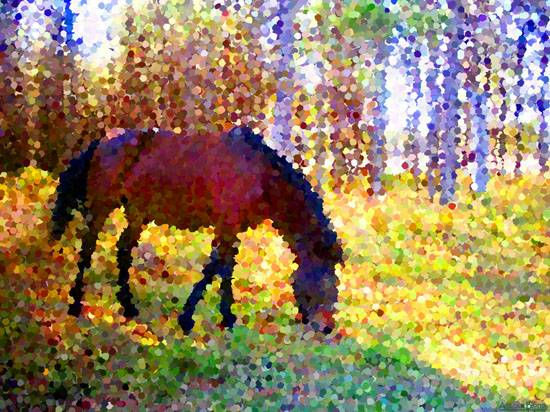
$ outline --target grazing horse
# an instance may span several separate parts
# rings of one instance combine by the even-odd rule
[[[334,266],[342,262],[343,254],[336,235],[323,211],[323,203],[301,172],[296,170],[247,127],[237,127],[228,133],[181,135],[166,131],[130,130],[111,140],[93,141],[87,149],[70,162],[69,166],[60,176],[56,202],[52,215],[52,237],[59,240],[71,218],[73,209],[81,210],[86,219],[86,233],[83,239],[76,280],[69,295],[74,299],[68,313],[78,317],[81,312],[85,270],[89,268],[98,236],[108,215],[116,208],[124,206],[128,224],[117,243],[117,262],[119,271],[117,296],[127,318],[138,315],[128,284],[132,248],[136,247],[143,226],[152,221],[194,231],[213,225],[215,234],[209,261],[202,270],[203,278],[195,284],[177,320],[185,333],[189,333],[194,326],[193,315],[196,306],[216,274],[221,276],[221,303],[222,325],[231,328],[237,319],[230,309],[234,301],[231,280],[238,244],[238,234],[269,219],[285,240],[297,258],[298,268],[292,276],[292,286],[302,321],[325,333],[330,333],[334,325],[333,316],[337,299],[337,279]]]

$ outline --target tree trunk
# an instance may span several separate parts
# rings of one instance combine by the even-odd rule
[[[529,67],[524,67],[523,61],[528,45],[526,27],[530,20],[525,21],[522,17],[516,19],[516,23],[520,23],[522,32],[516,43],[516,67],[515,72],[518,77],[516,86],[517,88],[519,98],[523,98],[522,87],[524,83],[524,79],[523,72],[526,71],[529,73]],[[516,132],[515,136],[516,144],[516,154],[515,175],[521,175],[521,165],[523,145],[521,138],[521,126],[519,120],[520,115],[523,110],[523,105],[517,102],[514,114],[516,121]],[[517,12],[521,13],[530,9],[528,5],[522,2],[512,1],[511,11],[513,14]]]
[[[474,125],[473,134],[473,142],[475,149],[475,159],[476,165],[475,178],[474,180],[475,184],[474,188],[476,192],[485,192],[489,177],[489,171],[487,166],[487,162],[489,151],[489,137],[486,120],[488,99],[488,93],[483,91],[481,92],[475,92],[473,97],[475,115],[473,121]]]
[[[519,118],[523,109],[523,105],[518,103],[514,106],[516,107],[514,114],[515,118],[516,131],[514,137],[516,144],[516,161],[514,174],[521,175],[521,169],[520,169],[522,157],[521,153],[523,148],[521,137],[521,127]],[[518,41],[517,64],[516,62],[517,67],[516,74],[519,70],[517,85],[519,98],[522,98],[523,73],[526,68],[523,68],[523,59],[526,49],[526,38],[522,35]],[[504,155],[506,151],[503,143],[501,143],[501,147],[499,153],[502,159],[502,163],[504,164]],[[504,173],[504,166],[502,168]]]
[[[508,106],[506,101],[507,97],[507,92],[504,86],[504,82],[502,78],[499,82],[499,90],[503,100],[502,101],[500,109],[499,121],[501,122],[498,130],[497,131],[498,135],[496,137],[499,147],[499,152],[502,152],[501,157],[503,158],[506,150],[505,141],[505,123],[507,115],[508,110]]]
[[[65,157],[72,158],[73,154],[72,151],[78,149],[83,149],[84,145],[88,145],[89,141],[83,142],[83,136],[75,132],[76,127],[80,120],[76,108],[77,99],[76,96],[78,88],[79,77],[75,60],[75,56],[78,51],[77,43],[73,37],[74,33],[73,29],[76,16],[71,9],[71,0],[65,0],[65,6],[63,20],[63,27],[65,31],[65,35],[62,59],[62,65],[64,74],[63,87],[64,91],[63,110],[67,126],[67,132],[65,136]],[[94,132],[91,130],[85,130],[86,135]],[[92,125],[89,121],[88,125]]]
[[[418,180],[420,173],[419,157],[420,151],[420,137],[418,131],[418,126],[420,121],[421,113],[419,109],[419,104],[420,100],[423,96],[422,91],[422,83],[420,67],[420,51],[416,49],[417,44],[414,38],[409,38],[409,44],[410,46],[407,54],[406,65],[408,75],[412,80],[412,84],[411,91],[409,95],[409,101],[414,105],[415,109],[412,116],[407,115],[407,126],[408,138],[404,145],[404,153],[408,164],[410,164],[410,171],[413,177],[417,190],[420,186]]]
[[[548,61],[550,53],[550,43],[548,33],[540,29],[540,37],[543,41],[544,48],[542,52],[541,61],[541,72],[539,79],[541,82],[541,94],[536,103],[541,119],[539,130],[539,137],[537,146],[539,159],[540,171],[543,174],[549,171],[548,163],[550,156],[550,136],[548,130],[548,109],[549,105],[548,94],[548,77],[550,74],[548,73]]]
[[[66,60],[63,49],[64,41],[62,35],[64,23],[65,12],[52,7],[52,18],[56,31],[51,41],[41,54],[41,62],[52,74],[47,78],[39,74],[37,78],[40,92],[38,98],[40,102],[35,127],[38,134],[36,138],[40,143],[41,150],[36,160],[38,167],[47,170],[55,170],[60,164],[59,160],[66,147],[66,136],[69,130],[67,126],[67,117],[64,109],[66,104],[65,93],[65,79],[71,67],[65,67],[73,62]]]
[[[430,91],[430,104],[431,108],[429,116],[431,120],[428,126],[427,146],[425,153],[428,157],[427,172],[426,170],[428,189],[428,193],[432,202],[437,190],[437,183],[436,174],[438,170],[439,156],[439,134],[441,127],[442,116],[441,113],[441,100],[442,96],[440,87],[437,83],[439,74],[437,62],[439,54],[435,48],[430,50],[430,60],[432,64],[426,80]]]
[[[385,104],[389,93],[386,87],[386,73],[383,68],[383,64],[389,50],[381,40],[376,46],[377,51],[374,62],[376,66],[372,82],[374,89],[370,88],[374,95],[375,106],[372,113],[373,117],[373,128],[369,131],[371,136],[371,141],[368,158],[371,165],[369,179],[370,184],[374,194],[381,195],[385,193],[385,189],[382,183],[382,175],[385,171],[387,154],[385,148],[386,141],[385,137],[385,133],[387,122]]]
[[[490,84],[492,48],[488,42],[483,39],[484,31],[488,30],[487,25],[482,25],[478,16],[470,16],[465,19],[465,28],[474,33],[474,37],[465,40],[466,47],[464,55],[463,67],[466,67],[466,79],[465,86],[467,93],[473,103],[472,108],[473,113],[472,126],[472,141],[475,158],[475,170],[473,178],[474,182],[473,188],[477,192],[485,192],[489,178],[488,158],[490,143],[490,138],[487,123]],[[485,66],[484,81],[479,78]],[[487,13],[486,9],[481,11],[481,13]]]
[[[450,202],[454,199],[456,179],[457,175],[456,172],[458,164],[456,151],[458,130],[458,109],[457,111],[458,97],[457,64],[455,55],[456,51],[450,51],[448,54],[448,64],[451,74],[445,77],[443,81],[443,88],[446,101],[442,105],[443,110],[442,115],[444,119],[442,123],[443,129],[441,135],[441,142],[443,158],[443,163],[441,167],[441,191],[440,204],[444,205]]]
[[[18,24],[14,17],[17,10],[14,2],[1,2],[0,7],[0,171],[14,171],[29,163],[29,152],[28,137],[26,127],[27,117],[25,100],[22,92],[25,86],[23,75],[18,66],[18,60],[22,53],[17,49],[16,44]]]
[[[276,34],[279,51],[279,58],[275,65],[275,76],[278,80],[276,100],[274,111],[274,123],[272,133],[272,138],[281,154],[290,157],[294,155],[295,149],[291,141],[292,127],[292,107],[294,96],[294,92],[295,70],[292,63],[294,48],[294,31],[293,24],[296,15],[300,8],[307,3],[307,0],[292,1],[288,0],[279,0],[272,30]]]

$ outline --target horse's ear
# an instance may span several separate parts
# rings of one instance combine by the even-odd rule
[[[261,147],[263,143],[261,135],[256,135],[250,127],[244,126],[234,127],[228,134],[228,138],[236,140],[243,140],[253,147],[257,148]]]
[[[251,132],[250,128],[243,126],[236,126],[228,133],[229,137],[234,138],[246,138]]]
[[[228,134],[232,137],[236,137],[245,138],[249,136],[254,134],[251,128],[247,126],[235,126]]]

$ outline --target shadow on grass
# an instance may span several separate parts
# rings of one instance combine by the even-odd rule
[[[528,302],[532,297],[534,301],[542,301],[546,304],[550,303],[549,298],[550,292],[550,288],[537,282],[529,282],[528,275],[513,279],[490,277],[483,275],[476,275],[472,277],[466,278],[470,285],[479,291],[485,294],[491,292],[500,295],[513,304],[518,301],[524,302]],[[455,281],[461,281],[465,279],[457,275]]]
[[[71,352],[62,357],[53,348],[35,346],[34,359],[57,358],[53,372],[40,383],[34,378],[29,381],[25,378],[40,370],[39,362],[18,363],[18,371],[9,365],[9,360],[2,359],[2,375],[3,409],[19,409],[34,406],[44,408],[56,405],[69,406],[94,406],[102,409],[111,406],[127,407],[132,405],[141,407],[170,406],[183,410],[193,409],[226,410],[232,407],[249,408],[255,410],[358,410],[362,407],[368,410],[494,410],[495,398],[486,400],[474,399],[461,391],[459,382],[446,378],[436,371],[413,360],[409,352],[404,349],[391,353],[382,345],[366,349],[352,339],[343,339],[338,345],[298,339],[286,344],[274,335],[263,335],[240,325],[231,332],[218,332],[204,349],[195,348],[190,337],[180,341],[171,338],[171,344],[147,347],[124,340],[124,335],[117,336],[108,346],[120,344],[115,353],[99,343],[100,350],[91,345],[102,335],[84,332],[78,343],[87,354],[89,370],[83,374],[74,369],[78,361]],[[106,341],[112,334],[103,334]],[[31,334],[37,332],[29,325]],[[492,394],[489,389],[483,391]]]

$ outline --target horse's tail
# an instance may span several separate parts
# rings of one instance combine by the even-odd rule
[[[87,179],[91,161],[94,153],[101,140],[97,139],[90,144],[88,148],[77,157],[71,160],[68,168],[60,174],[59,184],[57,188],[57,199],[52,214],[52,219],[51,234],[54,239],[59,240],[65,231],[66,227],[73,217],[72,210],[77,209],[83,212],[86,199],[87,187]]]

